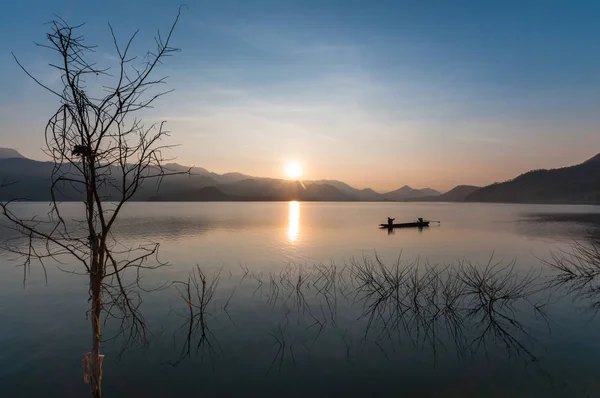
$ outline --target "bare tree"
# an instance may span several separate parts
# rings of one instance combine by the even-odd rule
[[[125,333],[125,344],[146,343],[146,326],[140,311],[139,279],[141,270],[155,268],[164,264],[154,260],[159,244],[125,247],[112,236],[116,221],[124,206],[147,180],[155,180],[158,185],[164,176],[181,173],[167,169],[163,151],[170,147],[160,141],[169,134],[164,128],[164,122],[146,125],[136,116],[139,112],[151,107],[157,98],[169,92],[159,88],[167,78],[154,78],[154,72],[164,59],[179,50],[171,46],[172,35],[180,17],[181,7],[166,36],[159,34],[155,37],[156,48],[139,58],[131,54],[137,30],[125,44],[120,44],[110,24],[109,28],[116,54],[116,68],[102,68],[96,62],[96,47],[86,44],[80,31],[84,24],[74,26],[61,19],[51,22],[46,44],[37,44],[52,51],[55,61],[49,65],[61,73],[61,90],[56,89],[38,80],[15,58],[16,62],[34,81],[57,97],[60,102],[59,108],[50,118],[45,129],[46,153],[54,163],[51,179],[52,203],[47,218],[31,217],[26,219],[11,206],[12,201],[0,203],[3,214],[24,239],[11,242],[9,249],[24,256],[26,267],[36,260],[43,265],[49,259],[61,261],[64,256],[69,256],[82,266],[72,272],[89,276],[90,309],[89,314],[93,336],[91,351],[84,356],[85,378],[90,384],[92,397],[101,397],[102,362],[101,345],[103,341],[102,326],[107,319],[113,317],[120,321],[120,332]],[[65,196],[65,189],[74,190],[85,205],[85,212],[79,220],[69,220],[62,217],[60,202]]]

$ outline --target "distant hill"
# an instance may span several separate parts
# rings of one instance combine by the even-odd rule
[[[8,157],[6,158],[0,158],[0,182],[13,183],[12,185],[0,189],[0,199],[5,200],[16,199],[26,199],[36,201],[47,201],[50,197],[50,187],[51,185],[50,176],[53,169],[53,164],[49,162],[38,162],[20,157]]]
[[[20,158],[24,158],[19,152],[11,148],[0,148],[0,159]]]
[[[248,179],[229,184],[225,184],[219,185],[219,189],[228,195],[245,200],[262,200],[266,201],[279,200],[328,201],[351,201],[356,199],[341,191],[332,185],[328,184],[320,184],[309,182],[290,181],[286,180],[261,178],[262,179]]]
[[[51,162],[41,162],[23,158],[6,158],[0,160],[0,182],[11,183],[0,190],[0,200],[24,199],[32,201],[51,201],[51,175],[55,165]],[[81,201],[85,196],[78,185],[66,182],[56,184],[55,194],[58,201]],[[110,199],[116,197],[117,191],[112,187],[104,185],[100,189],[100,195],[104,198]],[[139,191],[145,199],[149,196],[143,193],[156,191],[156,184],[147,184]],[[70,173],[72,179],[79,173],[71,165],[62,165],[62,171]],[[117,169],[113,168],[111,174],[118,173]]]
[[[414,189],[408,186],[404,186],[397,190],[385,193],[379,193],[369,188],[359,190],[343,182],[335,180],[319,180],[317,181],[305,181],[308,183],[325,184],[330,185],[347,195],[353,200],[360,201],[380,201],[384,200],[393,201],[402,201],[414,198],[440,195],[440,192],[429,188],[420,189]]]
[[[471,194],[481,188],[480,187],[467,185],[459,185],[447,192],[436,196],[427,196],[425,197],[412,199],[413,201],[434,202],[462,202]]]
[[[490,185],[475,191],[466,197],[465,201],[474,202],[501,202],[524,203],[561,203],[584,204],[600,204],[600,153],[592,158],[578,165],[550,170],[534,170],[523,174],[509,181]]]
[[[439,200],[449,202],[459,201],[463,201],[471,194],[476,191],[480,189],[480,187],[468,185],[460,185],[447,192],[437,197]]]
[[[436,196],[440,194],[438,191],[428,188],[421,190],[417,189],[413,189],[412,187],[406,185],[398,189],[384,194],[383,193],[384,200],[397,201],[409,201],[413,199],[417,199],[429,196]]]
[[[434,189],[428,188],[420,189],[420,190],[424,195],[429,196],[438,196],[442,193]]]
[[[183,172],[188,170],[192,176],[199,176],[210,177],[218,183],[226,184],[235,182],[247,179],[253,178],[253,177],[239,173],[226,173],[221,175],[207,170],[203,168],[199,167],[189,167],[180,165],[176,163],[172,163],[165,165],[165,168],[175,171],[179,171]]]
[[[354,188],[347,184],[343,182],[335,180],[319,180],[317,181],[305,181],[305,183],[326,184],[334,187],[346,195],[353,200],[360,201],[378,201],[383,200],[383,195],[369,188],[363,189],[362,190]]]

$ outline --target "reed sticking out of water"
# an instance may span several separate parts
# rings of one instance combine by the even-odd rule
[[[473,355],[482,349],[486,351],[490,342],[501,343],[509,355],[516,353],[525,354],[529,360],[535,361],[535,356],[526,346],[524,340],[533,341],[533,336],[516,315],[517,310],[529,308],[533,313],[545,316],[543,302],[532,303],[532,298],[540,292],[539,273],[531,271],[521,276],[515,271],[514,263],[493,263],[492,259],[483,266],[465,261],[449,266],[437,267],[427,264],[420,268],[418,262],[403,264],[399,261],[388,269],[377,257],[373,260],[352,263],[353,275],[357,284],[355,289],[357,301],[363,303],[363,317],[367,320],[364,340],[373,329],[377,330],[376,341],[397,335],[401,332],[412,341],[416,347],[430,346],[435,359],[438,347],[446,347],[441,335],[450,336],[459,356]]]
[[[192,346],[192,342],[197,335],[198,341],[194,352],[199,353],[203,356],[206,350],[211,357],[215,354],[215,346],[220,349],[214,335],[211,331],[208,324],[208,318],[212,315],[208,308],[213,299],[220,277],[220,273],[216,275],[209,281],[198,265],[196,265],[186,282],[180,281],[174,283],[178,285],[177,289],[181,297],[186,303],[186,312],[182,315],[187,319],[184,323],[177,331],[186,330],[186,337],[178,360],[168,363],[174,366],[178,364],[186,358],[191,356]]]
[[[578,241],[572,244],[570,251],[562,250],[551,253],[551,260],[541,260],[547,265],[556,271],[561,277],[575,279],[575,278],[592,279],[600,276],[600,241],[596,239],[590,238],[584,242]]]
[[[551,254],[551,260],[541,260],[554,271],[554,274],[548,283],[548,288],[565,288],[567,292],[582,300],[589,301],[593,310],[600,310],[600,240],[591,237],[583,242],[575,242],[569,251],[565,250],[556,251]]]
[[[364,328],[360,345],[370,340],[388,357],[381,344],[385,341],[393,348],[406,340],[419,350],[430,349],[435,363],[439,350],[447,351],[454,350],[459,358],[471,358],[478,354],[487,355],[492,346],[499,347],[510,356],[523,357],[528,363],[537,361],[531,346],[536,340],[523,321],[523,317],[540,316],[547,318],[544,309],[546,303],[539,272],[530,271],[523,274],[518,272],[514,262],[493,261],[493,255],[485,265],[466,261],[443,266],[420,265],[418,261],[404,262],[399,259],[389,267],[376,257],[352,261],[342,267],[335,265],[318,265],[309,268],[290,264],[278,271],[267,275],[254,273],[243,266],[242,281],[256,282],[255,299],[265,299],[269,308],[282,310],[285,320],[279,322],[276,331],[270,334],[277,349],[269,370],[276,366],[280,370],[287,350],[295,361],[293,346],[304,347],[308,352],[326,329],[338,329],[338,307],[343,305],[357,309],[358,321]],[[190,354],[191,341],[200,333],[198,347],[209,342],[206,321],[208,303],[212,300],[217,284],[218,276],[208,287],[202,271],[198,268],[180,293],[188,308],[187,333],[188,340],[182,352],[182,359]],[[309,325],[298,335],[289,335],[290,316],[296,321],[306,318]],[[347,331],[342,335],[348,361],[353,357]],[[190,288],[196,288],[198,304],[192,304]],[[224,308],[228,307],[233,297],[232,292]]]

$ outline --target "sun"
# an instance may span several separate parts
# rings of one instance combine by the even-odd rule
[[[285,173],[288,178],[294,180],[298,180],[302,175],[302,166],[297,162],[290,162],[286,165],[285,169]]]

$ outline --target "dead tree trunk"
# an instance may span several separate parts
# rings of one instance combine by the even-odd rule
[[[101,313],[103,304],[102,299],[103,268],[98,260],[92,267],[92,272],[90,275],[91,296],[92,300],[91,313],[92,341],[91,370],[90,381],[91,393],[94,398],[98,398],[102,397],[101,381],[102,377],[102,357],[100,353],[102,336],[101,323]]]
[[[50,118],[45,128],[46,153],[54,163],[51,179],[51,210],[47,222],[35,217],[25,220],[9,210],[9,203],[0,203],[2,214],[27,238],[29,250],[18,247],[9,249],[26,257],[25,264],[30,264],[33,256],[43,263],[43,259],[67,256],[79,263],[83,273],[88,275],[91,307],[88,313],[92,332],[92,348],[84,357],[84,380],[90,384],[92,398],[102,398],[102,326],[110,316],[120,324],[117,334],[124,336],[124,347],[137,343],[146,344],[146,327],[140,312],[141,296],[132,291],[138,285],[140,269],[153,269],[163,265],[155,256],[159,247],[158,243],[141,245],[133,248],[122,248],[112,234],[112,229],[124,205],[134,197],[146,180],[153,179],[159,183],[165,176],[183,173],[162,167],[170,160],[163,157],[163,152],[172,146],[160,143],[169,134],[164,128],[164,122],[145,125],[135,114],[152,106],[155,100],[169,92],[152,90],[166,82],[166,77],[155,79],[152,73],[164,59],[178,50],[169,44],[180,15],[181,7],[166,36],[158,34],[155,41],[156,48],[141,57],[131,56],[131,46],[137,32],[122,46],[116,38],[113,29],[109,26],[116,53],[116,64],[102,69],[87,57],[97,48],[86,44],[79,32],[83,25],[69,25],[62,18],[52,22],[47,44],[40,46],[51,50],[56,59],[49,64],[61,74],[62,89],[57,90],[45,85],[28,72],[15,57],[18,64],[34,81],[57,97],[60,103],[58,110]],[[66,187],[76,191],[76,199],[85,202],[85,214],[75,220],[63,220],[58,204]],[[33,247],[42,242],[43,254]]]

